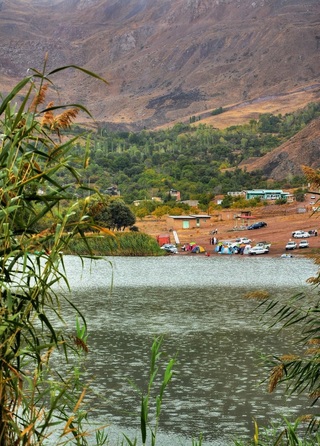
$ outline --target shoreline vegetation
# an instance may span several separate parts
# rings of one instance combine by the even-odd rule
[[[165,251],[161,250],[155,239],[149,235],[137,232],[124,232],[120,233],[115,233],[113,236],[96,234],[87,235],[85,239],[79,237],[75,238],[69,243],[67,251],[63,254],[85,255],[104,256],[160,256],[165,255]]]
[[[279,206],[270,205],[259,208],[259,212],[256,216],[256,220],[266,221],[267,226],[256,230],[238,230],[234,223],[233,213],[237,214],[237,210],[221,210],[219,214],[219,220],[215,221],[214,215],[210,228],[205,227],[176,230],[180,241],[177,245],[179,255],[201,255],[220,256],[215,250],[216,246],[212,244],[212,237],[210,233],[213,228],[217,228],[218,232],[215,237],[217,241],[233,240],[244,236],[252,240],[252,246],[259,242],[266,241],[271,244],[269,253],[259,257],[278,257],[286,253],[285,246],[292,237],[292,232],[299,229],[307,231],[318,228],[319,220],[316,213],[310,211],[299,213],[300,204],[296,203]],[[86,233],[86,237],[74,237],[69,244],[67,249],[64,249],[64,254],[106,256],[152,256],[175,255],[164,252],[157,243],[157,235],[166,234],[170,239],[170,243],[176,244],[172,232],[167,225],[165,217],[159,218],[150,216],[136,221],[135,225],[136,231],[129,230]],[[300,256],[313,258],[320,254],[320,236],[311,235],[308,239],[309,247],[287,251],[295,257]],[[181,247],[192,241],[204,248],[204,252],[197,254],[183,251]],[[298,244],[303,239],[294,239]]]
[[[72,240],[68,245],[67,249],[63,251],[63,255],[71,255],[105,257],[121,256],[136,257],[154,256],[156,257],[169,255],[182,256],[188,255],[195,256],[220,256],[221,254],[216,251],[216,245],[206,246],[205,251],[196,254],[190,251],[184,251],[181,244],[177,245],[178,253],[176,254],[169,253],[160,248],[156,240],[150,235],[143,233],[133,233],[125,232],[123,233],[116,233],[112,236],[96,234],[86,236],[85,240],[79,237]],[[307,249],[297,249],[287,253],[293,257],[307,257],[312,258],[320,253],[320,246]],[[259,257],[278,257],[285,253],[282,248],[271,248],[269,253]],[[33,253],[37,254],[46,253],[40,250]],[[234,253],[233,256],[239,257],[241,255]]]

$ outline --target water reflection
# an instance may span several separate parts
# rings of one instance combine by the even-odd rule
[[[66,266],[73,291],[72,298],[88,319],[90,352],[87,362],[87,375],[95,377],[94,386],[95,394],[91,394],[91,405],[93,413],[102,420],[107,419],[124,430],[135,429],[139,424],[139,412],[140,398],[129,384],[129,379],[145,389],[149,360],[149,352],[154,335],[165,334],[164,346],[169,356],[177,355],[176,374],[167,394],[161,425],[163,436],[162,445],[191,444],[190,438],[203,431],[206,445],[226,445],[232,435],[248,434],[252,428],[252,418],[262,422],[273,420],[280,414],[298,413],[303,408],[299,399],[285,400],[281,393],[267,395],[265,385],[259,385],[264,373],[259,364],[259,354],[284,353],[291,344],[291,334],[277,334],[258,323],[257,313],[252,313],[257,304],[243,299],[244,294],[251,289],[269,289],[272,294],[281,298],[292,295],[296,287],[305,287],[305,280],[316,272],[316,268],[310,260],[300,259],[292,261],[276,259],[181,257],[162,258],[124,258],[108,259],[93,264],[87,263],[80,276],[80,262],[74,258],[66,258]],[[69,326],[75,325],[70,317]],[[189,438],[188,444],[183,439]]]

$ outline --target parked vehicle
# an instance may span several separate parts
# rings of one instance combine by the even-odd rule
[[[238,244],[233,241],[227,240],[221,240],[220,242],[219,240],[219,245],[222,245],[226,247],[231,247],[231,248],[235,246],[236,245]]]
[[[267,226],[267,223],[266,223],[262,221],[261,222],[257,222],[247,227],[249,228],[246,228],[250,230],[254,229],[257,229]]]
[[[160,249],[162,249],[169,253],[174,253],[174,254],[178,252],[178,250],[176,246],[172,244],[167,244],[169,243],[162,245]]]
[[[292,232],[292,236],[295,238],[306,238],[310,237],[310,236],[309,232],[300,230]]]
[[[269,249],[271,247],[271,243],[265,241],[261,241],[261,242],[256,243],[255,247],[264,247]]]
[[[251,243],[251,239],[250,239],[246,237],[241,237],[236,239],[236,243],[250,244]]]
[[[267,247],[261,246],[255,246],[249,250],[249,254],[252,255],[266,254],[269,253],[269,249]]]
[[[299,247],[300,248],[308,248],[309,246],[309,242],[306,240],[302,240],[301,242],[300,240]]]
[[[297,243],[294,241],[290,241],[286,244],[285,249],[288,250],[292,250],[297,248]]]

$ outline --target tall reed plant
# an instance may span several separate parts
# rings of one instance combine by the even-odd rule
[[[165,367],[162,378],[159,384],[159,376],[161,372],[160,367],[160,361],[164,353],[162,349],[163,337],[159,336],[154,339],[151,349],[150,361],[149,378],[146,390],[139,389],[138,391],[141,399],[140,412],[140,423],[141,441],[143,446],[149,445],[152,446],[156,446],[157,434],[159,426],[160,417],[165,391],[172,379],[173,375],[173,367],[176,361],[174,358],[170,358]],[[137,438],[131,440],[128,436],[124,435],[127,446],[137,446]],[[151,416],[151,410],[154,406],[154,412]]]
[[[81,179],[75,167],[75,161],[85,166],[89,163],[85,149],[83,159],[75,160],[72,150],[77,138],[65,139],[61,134],[63,130],[69,127],[79,112],[89,113],[80,103],[67,106],[55,105],[52,101],[44,107],[46,96],[50,94],[53,74],[72,68],[97,78],[94,74],[75,66],[62,67],[47,73],[45,65],[43,71],[31,70],[30,75],[17,84],[8,94],[1,97],[0,110],[0,346],[0,440],[1,446],[43,445],[57,423],[62,425],[56,444],[64,444],[72,438],[73,444],[87,445],[87,434],[83,429],[83,415],[79,409],[87,391],[78,387],[77,376],[72,369],[66,377],[51,369],[50,360],[54,351],[68,363],[68,351],[85,350],[86,343],[83,331],[81,340],[75,335],[68,338],[58,326],[64,322],[60,307],[62,296],[54,291],[56,284],[62,281],[68,285],[61,253],[76,235],[85,239],[82,229],[85,221],[88,226],[86,208],[82,209],[77,220],[73,218],[77,204],[72,205],[64,214],[60,210],[60,203],[70,198],[69,187],[58,180],[65,170],[72,175],[74,184],[82,188]],[[48,216],[52,222],[51,226],[41,232],[37,232],[38,222]],[[86,327],[85,317],[69,302],[71,308]]]
[[[100,256],[157,256],[166,255],[165,251],[160,249],[155,239],[146,234],[137,232],[125,232],[123,233],[116,233],[111,236],[107,234],[97,234],[89,236],[85,239],[78,237],[73,239],[69,246],[69,253],[85,255],[91,252]]]

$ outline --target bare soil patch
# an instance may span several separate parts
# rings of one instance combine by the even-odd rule
[[[264,228],[253,230],[241,230],[233,229],[237,226],[242,226],[243,222],[234,217],[241,212],[233,209],[220,211],[212,220],[210,228],[199,228],[181,229],[177,231],[181,246],[192,241],[204,247],[207,253],[214,254],[214,248],[210,241],[213,237],[210,233],[213,229],[218,229],[217,237],[219,241],[226,240],[230,240],[240,237],[249,237],[252,241],[252,245],[261,241],[266,241],[272,244],[269,255],[275,256],[279,256],[285,252],[285,245],[292,237],[292,232],[296,230],[303,230],[307,231],[317,229],[320,223],[319,216],[311,211],[313,209],[306,207],[306,213],[300,213],[299,210],[305,207],[296,205],[290,205],[276,206],[274,205],[253,209],[252,212],[254,219],[250,220],[250,224],[256,221],[264,221],[268,224]],[[158,219],[150,217],[137,222],[140,231],[155,237],[160,234],[170,234],[171,240],[174,244],[174,238],[172,232],[167,226],[166,218]],[[318,237],[312,236],[308,238],[310,248],[298,249],[291,252],[294,256],[299,255],[312,255],[320,251],[320,233]],[[299,243],[300,239],[294,239]]]

